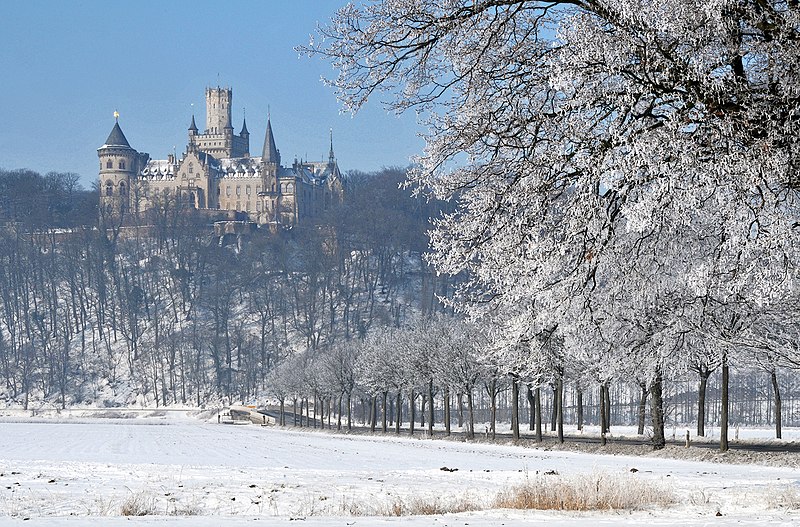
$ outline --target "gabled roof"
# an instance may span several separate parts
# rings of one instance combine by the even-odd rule
[[[103,146],[121,146],[131,148],[117,121]]]

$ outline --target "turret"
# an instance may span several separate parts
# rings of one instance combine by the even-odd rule
[[[129,209],[131,184],[135,176],[141,155],[130,146],[118,123],[119,114],[115,111],[115,124],[105,142],[98,150],[98,155],[100,162],[99,178],[101,199],[101,215],[106,218],[109,214],[120,215]]]

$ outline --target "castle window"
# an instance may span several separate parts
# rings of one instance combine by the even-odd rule
[[[226,196],[229,197],[231,196],[231,188],[230,186],[226,186]]]
[[[250,211],[251,207],[250,206],[250,202],[248,202],[250,201],[246,202],[246,210],[249,211]]]
[[[125,169],[125,162],[124,160],[120,160],[118,164],[118,168],[122,170]]]
[[[106,196],[111,197],[109,196],[113,196],[113,184],[110,180],[106,182]]]
[[[120,183],[120,195],[126,195],[126,186],[124,182]]]
[[[242,202],[238,201],[236,203],[236,211],[241,210],[241,203]]]
[[[261,192],[261,186],[259,185],[260,186],[256,186],[256,192],[257,194]]]
[[[241,186],[237,185],[236,188],[236,195],[239,196],[241,195]]]
[[[106,164],[106,168],[110,169],[113,168],[113,162],[112,160],[108,160]]]
[[[193,173],[193,165],[190,163],[188,167],[188,173],[191,174]]]
[[[251,188],[248,184],[246,187],[246,194],[249,196],[251,193]]]
[[[221,188],[218,187],[217,190],[217,195],[220,196],[221,194]]]

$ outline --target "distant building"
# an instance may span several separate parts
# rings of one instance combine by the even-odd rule
[[[105,214],[121,218],[127,215],[140,213],[160,204],[180,200],[198,209],[233,211],[260,225],[272,224],[289,226],[304,222],[318,215],[342,197],[341,176],[333,150],[332,137],[328,160],[319,162],[295,161],[288,167],[282,166],[280,153],[274,139],[269,117],[261,157],[250,157],[249,136],[245,120],[239,135],[235,134],[231,123],[232,89],[206,88],[206,130],[200,134],[192,115],[186,150],[179,158],[172,154],[163,160],[150,159],[148,154],[139,152],[130,146],[117,121],[104,144],[98,149],[101,206]]]

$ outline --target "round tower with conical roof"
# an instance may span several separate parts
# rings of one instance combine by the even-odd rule
[[[139,153],[130,146],[118,123],[118,115],[115,111],[116,122],[104,144],[98,150],[98,155],[100,162],[100,173],[99,171],[101,217],[119,216],[125,213],[130,206],[131,185],[135,177]]]

